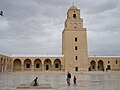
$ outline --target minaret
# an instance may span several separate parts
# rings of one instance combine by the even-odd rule
[[[87,29],[83,28],[83,19],[80,18],[80,9],[76,9],[78,8],[73,4],[73,6],[68,10],[67,14],[67,18],[65,22],[65,27],[62,33],[62,54],[64,55],[65,59],[65,71],[87,71],[88,69],[88,58],[87,43],[87,37],[86,30]]]

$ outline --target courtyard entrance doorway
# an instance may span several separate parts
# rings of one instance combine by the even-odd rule
[[[103,71],[104,69],[104,64],[102,60],[99,60],[98,63],[98,69],[99,71]]]
[[[96,63],[93,59],[90,64],[91,66],[90,67],[91,71],[95,71],[96,69]]]
[[[51,64],[51,60],[50,59],[46,59],[44,62],[44,70],[49,70],[49,72],[52,68]]]
[[[15,59],[13,64],[14,66],[14,71],[21,71],[21,60],[19,59]]]
[[[46,70],[49,70],[49,65],[46,65]]]
[[[109,64],[107,67],[107,70],[111,70],[111,68]]]

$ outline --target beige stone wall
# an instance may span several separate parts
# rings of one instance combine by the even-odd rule
[[[65,66],[65,60],[64,62],[65,57],[64,56],[62,57],[9,57],[4,55],[0,55],[0,72],[16,71],[66,71],[64,70],[68,67]],[[86,69],[90,70],[89,69],[90,66],[91,69],[90,71],[104,71],[102,70],[106,71],[106,67],[107,69],[109,65],[110,66],[109,70],[118,71],[120,70],[120,57],[115,56],[111,57],[113,56],[89,56],[88,59],[88,61],[87,61],[89,65],[88,65],[89,67]],[[30,68],[25,68],[25,60],[28,59],[31,61],[31,65]],[[45,62],[48,58],[50,61],[52,63],[49,63],[49,60],[48,63],[48,65],[50,65],[50,69],[48,70],[46,70],[45,66],[47,63]],[[70,67],[73,68],[69,71],[74,71],[76,70],[72,70],[75,68],[73,67],[77,65],[73,62],[74,63],[70,65],[74,65],[72,66]],[[36,68],[35,65],[36,63],[40,63],[40,67],[41,68]],[[55,64],[59,64],[58,66],[60,67],[56,68],[55,69]],[[28,60],[26,63],[30,63]],[[20,62],[16,60],[19,59],[20,61]],[[99,69],[98,67],[99,65]],[[60,60],[57,60],[58,59]],[[39,61],[40,59],[40,62]]]
[[[10,57],[4,55],[0,55],[0,72],[12,71],[11,70],[11,63],[12,61]]]
[[[103,63],[103,70],[105,71],[109,66],[110,68],[108,69],[112,70],[116,71],[115,70],[117,71],[120,70],[120,57],[115,56],[117,57],[113,56],[114,57],[110,56],[103,56],[105,57],[99,56],[92,56],[88,58],[89,67],[91,68],[91,71],[103,71],[98,68],[100,64],[101,66],[102,64],[102,63],[99,63],[99,61],[102,61]],[[92,66],[93,66],[93,67],[92,68]],[[93,70],[93,68],[94,68],[94,69]]]
[[[60,57],[24,57],[20,56],[22,57],[12,57],[12,66],[13,66],[12,70],[15,71],[64,71],[64,56]],[[17,62],[19,63],[16,63]]]

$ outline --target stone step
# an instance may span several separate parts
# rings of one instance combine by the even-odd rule
[[[22,84],[18,86],[17,85],[16,89],[31,89],[29,90],[34,89],[32,90],[37,89],[50,89],[48,90],[52,89],[52,86],[49,84],[41,84],[38,86],[31,86],[26,84]]]

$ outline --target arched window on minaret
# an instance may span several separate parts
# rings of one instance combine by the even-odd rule
[[[75,50],[78,50],[78,48],[79,47],[75,46]]]
[[[76,14],[75,13],[73,14],[73,18],[76,19]],[[75,12],[75,11],[74,11]]]
[[[75,42],[77,42],[77,37],[75,37]]]

